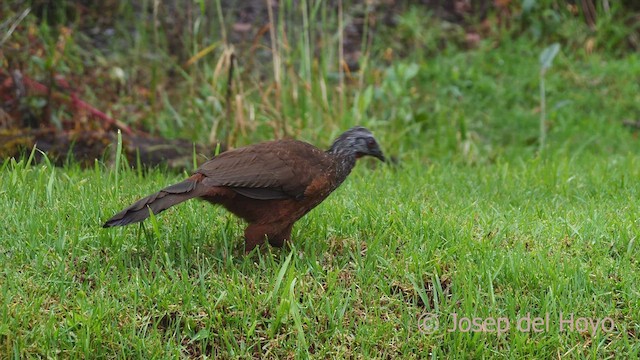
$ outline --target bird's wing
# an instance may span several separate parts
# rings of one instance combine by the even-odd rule
[[[293,140],[282,140],[262,143],[223,153],[202,165],[196,172],[204,175],[203,184],[209,186],[226,186],[240,194],[251,198],[263,200],[292,198],[299,199],[303,197],[308,186],[331,167],[331,160],[326,153],[307,143]]]

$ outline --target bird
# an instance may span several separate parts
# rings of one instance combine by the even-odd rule
[[[291,237],[293,224],[318,205],[343,183],[354,167],[357,159],[370,155],[385,163],[385,156],[371,131],[361,126],[356,126],[338,136],[328,150],[324,151],[306,142],[289,139],[267,141],[220,153],[197,168],[192,175],[181,182],[172,185],[139,200],[115,215],[104,223],[103,228],[126,225],[143,221],[150,216],[150,212],[157,214],[175,205],[193,198],[198,198],[223,207],[248,223],[244,235],[246,254],[267,240],[273,247],[282,247]]]

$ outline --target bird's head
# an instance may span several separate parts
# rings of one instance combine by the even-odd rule
[[[356,159],[365,156],[372,156],[377,158],[384,162],[385,158],[376,140],[371,132],[367,129],[361,126],[357,126],[350,129],[345,132],[336,139],[329,150],[330,153],[355,156]]]

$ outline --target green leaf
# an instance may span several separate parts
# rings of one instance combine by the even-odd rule
[[[536,3],[536,0],[524,0],[522,3],[522,7],[523,13],[527,13],[531,11],[535,7]]]
[[[405,82],[410,80],[414,78],[418,73],[419,69],[419,65],[415,63],[412,63],[407,66],[404,69],[403,79]]]
[[[208,329],[202,329],[199,331],[192,337],[191,342],[193,342],[204,339],[208,338],[210,333]]]
[[[554,43],[548,47],[543,50],[539,57],[539,61],[541,66],[541,71],[545,71],[550,68],[555,57],[558,53],[560,49],[560,43]]]

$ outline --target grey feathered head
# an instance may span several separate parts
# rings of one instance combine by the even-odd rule
[[[372,156],[377,158],[384,162],[385,158],[376,140],[371,132],[367,129],[359,125],[348,130],[339,136],[334,142],[328,152],[334,154],[350,156],[355,156],[356,159],[364,156]]]

